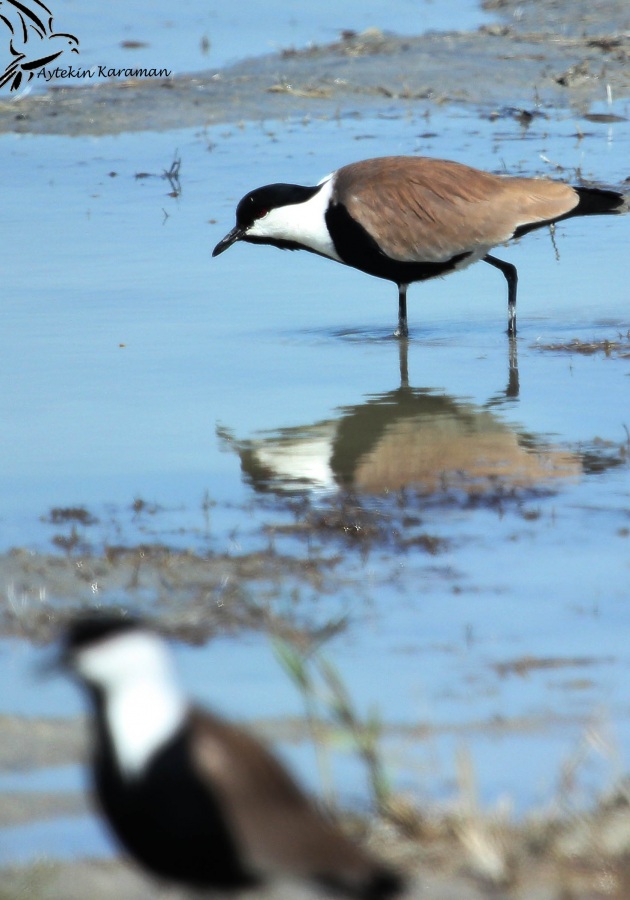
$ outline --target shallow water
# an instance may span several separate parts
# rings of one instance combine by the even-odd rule
[[[544,351],[547,344],[610,339],[627,332],[627,218],[582,219],[559,225],[554,242],[541,232],[498,254],[519,266],[518,390],[506,335],[505,285],[499,273],[482,264],[441,281],[410,288],[410,341],[402,378],[399,345],[391,336],[397,311],[394,287],[312,256],[243,245],[212,261],[211,248],[232,225],[235,202],[252,186],[278,180],[311,183],[353,158],[392,153],[426,153],[522,174],[573,174],[617,185],[627,176],[628,121],[594,125],[551,111],[524,130],[512,116],[491,120],[471,111],[415,105],[378,118],[356,114],[103,138],[1,137],[5,240],[0,460],[0,551],[16,546],[48,551],[56,529],[43,520],[51,507],[83,505],[97,518],[99,540],[137,538],[130,506],[137,496],[162,507],[154,536],[175,545],[206,541],[200,507],[206,494],[213,502],[210,530],[214,548],[247,550],[252,523],[283,518],[261,489],[304,486],[323,501],[341,483],[373,493],[376,507],[399,501],[382,496],[382,467],[422,486],[401,500],[443,546],[434,557],[422,548],[343,550],[349,586],[337,596],[316,598],[321,614],[349,613],[350,629],[326,645],[361,710],[375,703],[392,729],[385,744],[394,777],[421,797],[452,797],[456,752],[465,745],[472,756],[484,805],[505,793],[521,812],[552,801],[561,765],[587,741],[590,727],[607,738],[588,752],[576,779],[576,801],[626,767],[630,752],[630,714],[626,688],[629,560],[630,484],[627,460],[630,361],[621,357]],[[187,681],[202,699],[241,719],[301,713],[300,703],[262,637],[215,640],[209,648],[177,651]],[[56,680],[44,684],[26,675],[40,655],[21,641],[0,646],[0,714],[73,716],[82,706],[72,687]],[[8,858],[106,851],[78,818],[7,831]],[[366,796],[358,766],[340,762],[341,793],[356,803]],[[285,748],[314,789],[318,786],[309,748]],[[445,446],[482,461],[469,469],[455,453],[445,473],[426,461],[445,458]],[[181,193],[175,198],[162,172],[181,156]],[[396,734],[396,727],[429,725],[430,738]],[[490,503],[498,479],[517,499]],[[531,658],[553,663],[513,670],[514,661]],[[305,552],[295,538],[279,537],[295,555]],[[15,599],[16,585],[3,584],[4,596]],[[628,117],[628,105],[619,102],[614,111]]]

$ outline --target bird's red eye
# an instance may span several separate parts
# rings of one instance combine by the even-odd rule
[[[259,211],[258,218],[261,218],[267,215],[269,211],[268,209],[264,208]]]

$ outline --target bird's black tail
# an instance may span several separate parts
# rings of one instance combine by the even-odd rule
[[[593,215],[612,214],[622,213],[625,202],[624,195],[616,191],[605,189],[585,187],[573,187],[579,197],[579,203],[568,215],[568,217]]]
[[[573,217],[595,215],[620,214],[628,211],[630,207],[630,198],[619,192],[607,189],[573,186],[573,190],[578,194],[579,200],[577,205],[568,212],[552,219],[533,222],[518,227],[515,231],[513,237],[518,238],[535,230]]]
[[[359,877],[347,877],[339,873],[332,875],[320,876],[315,879],[328,893],[337,895],[342,894],[354,900],[391,900],[405,890],[405,880],[402,876],[386,867],[378,866],[364,873]]]
[[[360,896],[368,900],[388,900],[400,894],[405,889],[405,881],[399,874],[387,869],[381,869],[374,873],[372,877],[365,886]]]

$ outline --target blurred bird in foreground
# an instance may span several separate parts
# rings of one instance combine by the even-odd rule
[[[305,879],[328,890],[364,900],[384,900],[402,890],[401,877],[356,845],[317,809],[276,759],[253,735],[190,704],[176,680],[166,643],[144,623],[114,614],[80,616],[68,628],[62,643],[62,664],[87,691],[93,710],[93,772],[96,795],[104,815],[125,850],[153,874],[188,887],[234,890],[255,886],[276,875]]]

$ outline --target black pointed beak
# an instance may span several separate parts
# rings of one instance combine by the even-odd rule
[[[212,252],[212,256],[215,257],[227,250],[233,243],[243,238],[245,230],[237,224],[223,239],[219,241]]]

